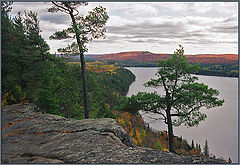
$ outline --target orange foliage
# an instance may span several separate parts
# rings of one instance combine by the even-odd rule
[[[200,153],[198,149],[194,148],[193,149],[189,151],[189,155],[196,156],[200,156]]]
[[[134,51],[130,52],[126,52],[116,53],[101,55],[96,57],[97,60],[125,60],[142,61],[154,61],[158,59],[167,59],[169,55],[167,54],[155,54],[150,52],[144,51],[146,52],[140,51]]]
[[[138,143],[137,141],[133,136],[132,139],[135,145],[139,144]]]
[[[130,131],[132,129],[132,125],[130,120],[129,122],[129,127]]]
[[[126,112],[113,111],[115,115],[118,116],[117,120],[118,122],[132,138],[135,145],[138,146],[142,146],[152,148],[154,149],[157,142],[159,141],[162,147],[163,147],[163,151],[168,151],[169,153],[169,146],[168,135],[167,131],[154,131],[149,128],[144,122],[141,116],[138,114],[133,115],[133,114]],[[200,154],[199,150],[195,148],[194,148],[189,151],[190,147],[186,140],[179,137],[174,137],[174,143],[176,152],[180,155],[188,155],[199,156]]]
[[[169,152],[169,149],[165,148],[162,150],[165,151]]]
[[[115,111],[115,114],[120,117],[118,117],[117,120],[120,125],[123,126],[126,131],[132,138],[135,144],[135,145],[140,146],[142,145],[144,137],[146,136],[142,135],[145,133],[140,131],[142,130],[144,124],[143,120],[140,115],[133,115],[130,113],[126,112],[122,113],[117,111]]]
[[[132,137],[135,137],[135,133],[134,129],[128,129],[130,133],[128,134]]]
[[[143,137],[142,137],[140,132],[137,130],[135,132],[136,134],[138,145],[142,145],[143,139]]]
[[[111,106],[107,103],[106,104],[106,105],[109,110]]]
[[[108,72],[106,73],[113,75],[111,74],[116,74],[116,71],[115,70],[119,68],[119,67],[113,64],[108,64],[107,62],[103,62],[97,61],[95,62],[86,62],[86,69],[93,72]],[[80,65],[80,62],[69,62],[69,64],[75,64]]]
[[[125,122],[123,118],[117,118],[118,123],[125,128],[126,126]]]
[[[218,64],[233,63],[237,63],[238,59],[238,55],[236,54],[223,54],[215,55],[217,54],[211,55],[202,54],[200,55],[186,55],[187,58],[189,62],[194,63],[200,62],[201,63],[210,64],[208,63],[214,64]]]
[[[145,51],[133,51],[129,52],[125,52],[108,54],[101,55],[94,57],[92,57],[98,60],[110,60],[119,61],[117,60],[126,61],[130,60],[137,61],[148,61],[165,60],[169,58],[170,56],[170,54],[157,54]],[[233,63],[238,63],[238,54],[201,54],[197,55],[186,55],[187,58],[189,62],[194,63],[199,63],[197,62],[204,63],[218,64]]]
[[[123,112],[115,111],[114,113],[118,116],[120,116],[117,119],[118,122],[126,131],[132,138],[136,146],[144,146],[152,148],[154,148],[155,144],[159,139],[161,143],[164,148],[168,148],[168,135],[166,131],[162,132],[158,131],[155,133],[153,131],[147,130],[145,129],[145,125],[143,120],[141,116],[137,114],[133,115],[133,114],[127,112]],[[158,134],[157,138],[156,135],[156,134]]]

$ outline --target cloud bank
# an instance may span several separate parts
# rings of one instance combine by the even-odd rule
[[[89,53],[96,54],[140,50],[150,51],[157,53],[172,53],[177,48],[178,44],[182,44],[185,48],[185,52],[189,54],[210,53],[237,53],[238,41],[238,31],[237,2],[178,2],[155,2],[137,3],[133,2],[129,3],[124,2],[112,3],[114,2],[92,3],[90,2],[88,6],[80,7],[79,8],[80,13],[85,14],[90,10],[99,5],[106,7],[108,13],[110,18],[109,19],[106,28],[106,39],[101,39],[95,40],[88,44]],[[33,2],[29,3],[23,2],[15,2],[13,6],[12,15],[16,14],[18,11],[31,10],[38,13],[42,35],[51,47],[51,52],[53,53],[59,48],[65,46],[72,41],[67,40],[63,41],[53,41],[49,40],[49,36],[56,31],[66,28],[70,25],[70,17],[64,13],[48,13],[47,10],[51,3]]]

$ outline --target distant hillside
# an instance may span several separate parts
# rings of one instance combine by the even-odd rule
[[[186,55],[187,58],[190,63],[195,63],[199,62],[203,64],[238,64],[238,54],[214,54],[210,55],[204,54],[201,54],[197,55]]]
[[[170,55],[171,54],[156,54],[146,51],[133,51],[129,52],[124,52],[108,54],[99,55],[95,57],[96,60],[104,60],[119,61],[117,60],[124,61],[130,60],[139,61],[154,61],[158,59],[161,60],[167,59]],[[94,56],[90,56],[92,57],[94,58]]]
[[[96,56],[92,55],[88,56],[90,57],[97,60],[118,61],[125,61],[152,62],[158,60],[164,60],[168,59],[171,55],[172,54],[157,54],[146,51],[132,51],[130,52],[124,52],[108,54],[98,55]],[[238,55],[236,54],[199,54],[197,55],[186,55],[187,58],[190,63],[195,63],[199,62],[203,64],[237,64],[238,62]]]

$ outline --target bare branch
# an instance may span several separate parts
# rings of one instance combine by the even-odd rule
[[[171,114],[171,116],[179,116],[177,117],[182,116],[187,116],[191,114],[191,113],[197,109],[198,109],[203,106],[202,105],[201,103],[199,106],[193,107],[188,113],[182,114],[184,113],[180,114]],[[175,107],[175,109],[176,109],[176,108]]]
[[[171,116],[187,116],[187,114],[171,114]]]
[[[79,12],[77,9],[73,10],[77,12],[77,13],[73,15],[76,16],[80,13]]]
[[[155,112],[155,114],[158,114],[162,116],[163,117],[156,118],[150,117],[152,116],[146,116],[149,118],[155,120],[159,120],[159,119],[164,121],[165,124],[168,124],[166,116],[162,113],[160,112]],[[146,114],[149,114],[149,111],[142,111]],[[153,113],[153,112],[152,111],[152,113]]]

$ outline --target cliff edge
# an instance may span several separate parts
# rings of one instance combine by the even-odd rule
[[[185,156],[185,157],[162,151],[154,150],[149,148],[135,147],[131,138],[119,124],[113,119],[106,118],[102,119],[87,119],[81,120],[69,119],[59,116],[41,113],[33,104],[27,104],[23,105],[11,105],[5,106],[2,110],[2,163],[24,164],[29,163],[66,163],[70,164],[77,163],[148,163],[154,164],[155,163],[165,163],[169,164],[176,163],[215,163],[224,163],[223,161],[215,159],[209,158]]]

